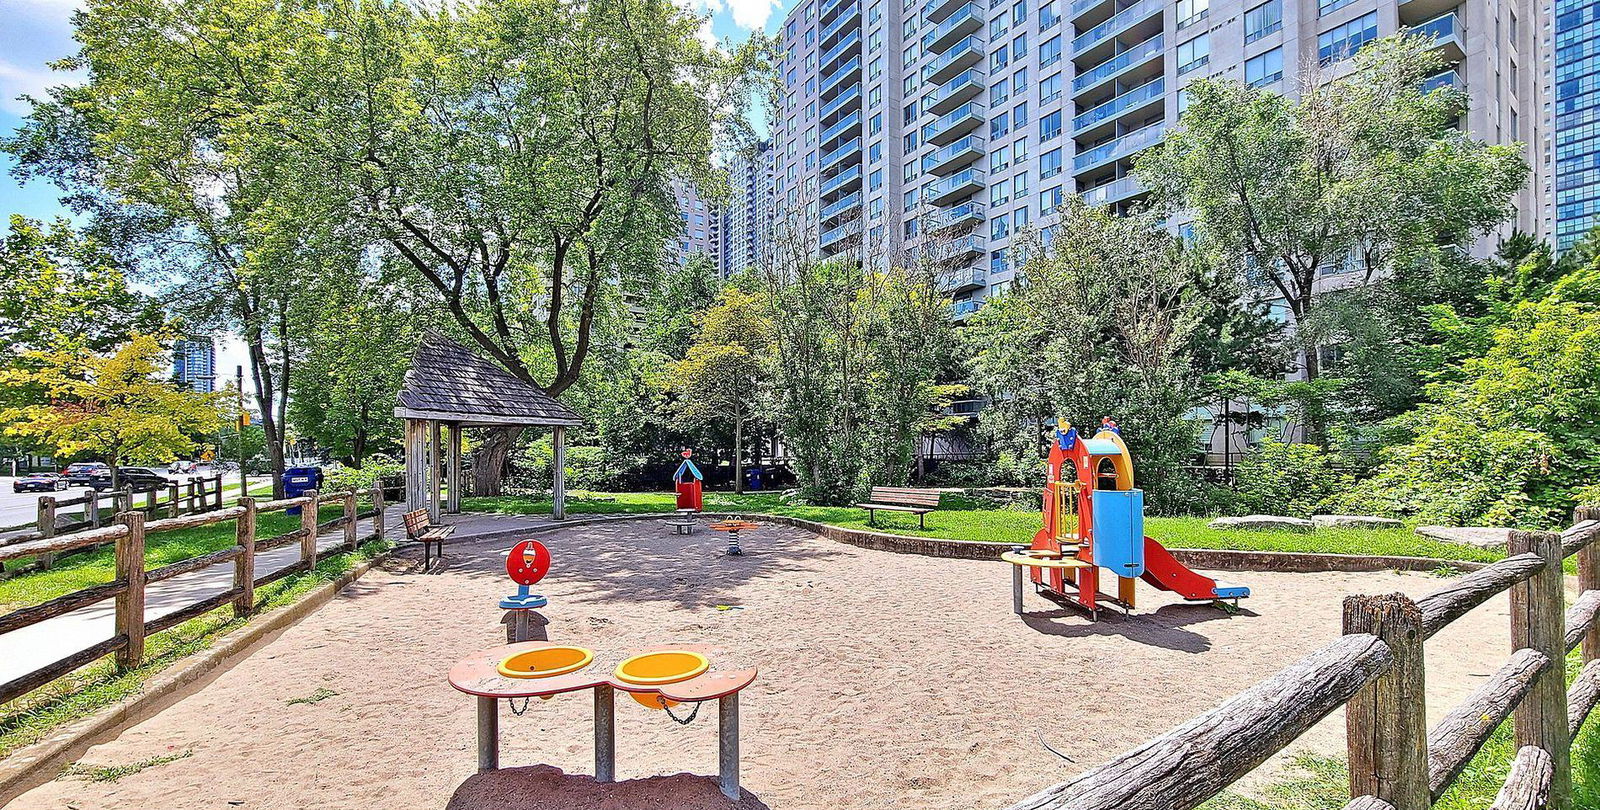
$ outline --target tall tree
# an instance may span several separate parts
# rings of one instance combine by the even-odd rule
[[[674,399],[667,405],[676,422],[689,427],[729,422],[733,435],[734,491],[743,492],[744,437],[747,423],[756,415],[767,385],[767,360],[771,339],[770,315],[760,297],[730,286],[722,291],[714,305],[704,312],[697,332],[683,359],[673,364],[664,379]]]
[[[1445,86],[1424,94],[1423,81],[1445,67],[1427,37],[1399,36],[1369,43],[1354,56],[1355,70],[1331,82],[1316,74],[1303,76],[1295,98],[1228,79],[1203,79],[1187,85],[1189,103],[1176,128],[1136,163],[1140,176],[1164,205],[1193,212],[1198,245],[1214,258],[1248,277],[1267,297],[1280,297],[1299,323],[1314,309],[1323,268],[1356,266],[1368,280],[1408,264],[1433,261],[1443,246],[1466,244],[1512,214],[1511,195],[1524,184],[1528,170],[1520,144],[1489,145],[1473,140],[1452,125],[1465,106],[1463,93]],[[1320,375],[1316,346],[1306,345],[1301,364],[1308,380]]]

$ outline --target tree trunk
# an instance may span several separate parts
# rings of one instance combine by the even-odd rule
[[[522,428],[496,428],[488,431],[484,442],[473,450],[473,495],[478,496],[497,496],[502,494],[502,485],[510,453]]]
[[[734,490],[736,494],[743,494],[744,490],[743,467],[743,426],[745,421],[743,417],[735,417],[734,452],[733,464],[734,468]]]

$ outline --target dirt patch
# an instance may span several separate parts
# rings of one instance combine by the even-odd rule
[[[676,536],[658,521],[589,526],[538,535],[552,550],[555,565],[538,589],[551,599],[540,628],[551,638],[616,651],[674,641],[721,644],[758,663],[762,674],[741,700],[744,796],[737,805],[717,794],[715,712],[684,728],[629,701],[617,701],[619,784],[593,782],[591,707],[587,694],[536,702],[521,718],[502,711],[502,773],[475,775],[473,700],[447,686],[444,672],[461,656],[505,640],[497,600],[514,589],[501,568],[509,542],[449,546],[447,566],[432,575],[399,566],[372,571],[325,606],[193,695],[86,754],[85,763],[135,762],[172,750],[193,750],[183,762],[130,774],[114,782],[57,780],[17,799],[18,808],[202,807],[703,808],[999,808],[1086,769],[1214,705],[1338,634],[1341,596],[1349,592],[1427,594],[1446,582],[1420,573],[1231,573],[1225,579],[1254,588],[1242,614],[1175,602],[1141,585],[1139,612],[1093,622],[1030,594],[1024,618],[1010,613],[1010,570],[1003,564],[891,554],[839,544],[796,529],[767,525],[744,536],[745,557],[724,557],[721,535]],[[1503,596],[1430,640],[1430,713],[1435,719],[1498,667],[1509,645]],[[1298,747],[1338,752],[1343,738],[1336,718],[1309,733]]]

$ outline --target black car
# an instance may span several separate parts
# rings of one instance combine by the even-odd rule
[[[22,476],[13,482],[13,493],[31,492],[54,492],[68,489],[69,485],[66,479],[58,473],[47,472]]]
[[[104,472],[109,473],[109,469],[106,464],[98,462],[79,462],[70,464],[65,470],[64,474],[67,482],[72,485],[91,485],[97,473]]]
[[[119,467],[120,485],[131,489],[136,492],[145,492],[167,488],[172,481],[151,468],[141,467]],[[103,491],[112,488],[112,472],[108,468],[96,472],[90,483],[91,487],[98,491]]]

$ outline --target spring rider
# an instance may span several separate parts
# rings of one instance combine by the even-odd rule
[[[677,509],[681,512],[685,511],[698,512],[702,510],[702,482],[703,476],[691,459],[692,450],[684,449],[681,454],[683,460],[674,474],[677,501],[676,502]]]
[[[1131,457],[1115,422],[1103,417],[1099,432],[1087,439],[1063,420],[1059,420],[1048,461],[1048,478],[1043,497],[1043,525],[1028,548],[1017,546],[1001,557],[1013,566],[1013,605],[1015,613],[1022,614],[1023,568],[1028,568],[1037,592],[1053,600],[1082,608],[1097,620],[1101,601],[1120,606],[1126,613],[1135,606],[1135,579],[1193,602],[1237,601],[1250,595],[1248,587],[1226,585],[1193,571],[1177,561],[1164,546],[1143,534],[1143,491],[1134,487]],[[1099,592],[1099,577],[1102,567],[1117,577],[1117,596],[1110,596]]]
[[[529,589],[547,574],[551,563],[551,557],[548,549],[536,540],[524,540],[515,545],[506,559],[506,572],[518,586],[516,594],[502,598],[498,606],[508,612],[508,639],[512,642],[527,641],[530,634],[530,611],[547,605],[548,601],[544,595],[530,593]]]

